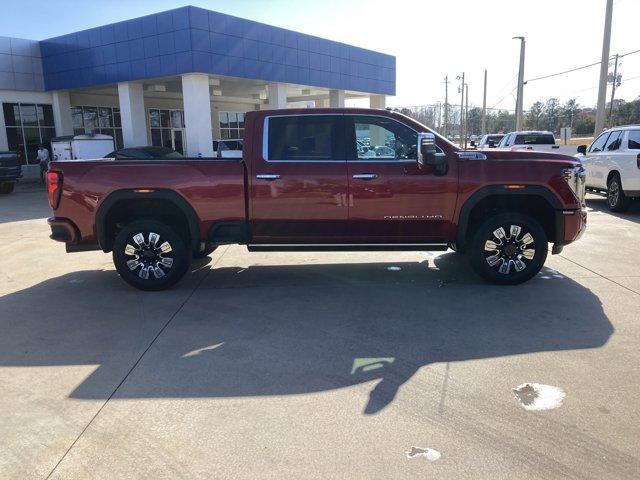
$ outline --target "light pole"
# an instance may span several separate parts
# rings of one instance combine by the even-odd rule
[[[460,130],[459,132],[460,136],[459,141],[460,139],[460,146],[462,147],[463,138],[464,118],[464,108],[465,86],[465,75],[464,71],[461,75],[456,77],[459,80],[461,80],[461,85],[459,89],[459,93],[461,93],[460,114]]]
[[[447,128],[448,116],[448,83],[449,83],[448,79],[448,75],[446,75],[444,80],[445,86],[445,93],[444,114],[444,121],[443,136],[447,138],[447,134],[448,126]]]
[[[485,68],[484,73],[484,80],[483,103],[482,115],[481,130],[481,135],[485,135],[487,133],[486,130],[486,107],[487,85],[487,71]]]
[[[599,135],[604,127],[606,100],[607,80],[610,45],[612,16],[613,0],[607,0],[605,15],[604,33],[602,53],[600,68],[600,73],[598,97],[595,123],[594,136]]]
[[[525,47],[525,37],[521,36],[513,37],[513,39],[519,39],[521,43],[520,48],[520,57],[518,79],[517,91],[516,108],[516,125],[515,127],[516,131],[522,130],[523,116],[523,97],[524,75]]]

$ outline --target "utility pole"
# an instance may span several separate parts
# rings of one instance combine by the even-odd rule
[[[464,129],[465,133],[464,142],[464,146],[465,150],[467,148],[468,118],[468,84],[465,84],[465,127]]]
[[[443,135],[446,139],[447,135],[447,133],[448,127],[447,129],[448,119],[448,83],[449,83],[448,79],[448,75],[447,75],[444,80],[445,86],[445,93],[444,114],[444,122]]]
[[[609,122],[611,127],[613,127],[613,108],[614,104],[615,92],[618,80],[617,78],[618,60],[619,56],[617,53],[615,56],[614,70],[612,82],[612,90],[610,103]]]
[[[460,114],[460,129],[459,134],[460,146],[462,146],[463,137],[464,119],[464,105],[465,87],[464,89],[465,83],[465,75],[463,71],[462,75],[457,77],[457,79],[461,80],[461,85],[459,88],[459,93],[461,93]]]
[[[608,65],[610,50],[611,29],[612,17],[613,0],[607,0],[606,6],[603,43],[600,73],[598,96],[594,135],[596,136],[600,134],[604,127],[606,100]]]
[[[483,101],[482,118],[481,125],[481,135],[487,134],[486,129],[486,107],[487,85],[487,71],[485,68],[484,73],[484,78]]]
[[[515,127],[516,131],[522,130],[523,118],[523,97],[524,75],[525,49],[525,37],[521,36],[513,37],[513,39],[519,39],[521,43],[520,50],[520,57],[518,79],[517,91],[516,108],[516,125]]]

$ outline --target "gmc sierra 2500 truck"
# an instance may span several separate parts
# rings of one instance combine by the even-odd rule
[[[246,244],[249,251],[372,250],[453,250],[467,254],[473,269],[484,278],[497,284],[517,284],[532,278],[544,264],[550,242],[555,253],[581,236],[586,224],[584,169],[573,157],[550,153],[523,151],[464,151],[405,115],[385,110],[359,109],[289,109],[247,113],[242,159],[203,159],[121,160],[107,159],[51,163],[47,178],[48,197],[55,216],[49,219],[53,239],[66,243],[66,251],[100,250],[113,253],[114,266],[125,281],[142,290],[161,290],[177,282],[187,271],[191,258],[206,255],[223,244]]]

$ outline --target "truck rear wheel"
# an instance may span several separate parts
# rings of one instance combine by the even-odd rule
[[[491,217],[478,227],[467,250],[472,268],[481,276],[492,283],[504,285],[514,285],[522,283],[534,277],[541,269],[546,259],[548,246],[545,231],[537,221],[526,215],[518,213],[502,213]]]
[[[180,235],[168,225],[154,220],[138,220],[128,224],[118,233],[113,246],[113,261],[118,272],[125,281],[137,289],[148,291],[156,291],[168,288],[180,280],[188,270],[190,261],[190,253]]]
[[[8,194],[12,192],[13,192],[15,186],[15,182],[4,182],[0,184],[0,194]]]
[[[607,203],[610,211],[615,212],[624,212],[628,209],[630,201],[629,200],[624,193],[619,175],[614,173],[607,183]]]

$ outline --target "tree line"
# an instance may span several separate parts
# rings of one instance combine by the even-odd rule
[[[571,127],[573,136],[589,136],[593,134],[595,126],[596,109],[591,107],[584,107],[579,105],[576,99],[571,99],[562,104],[557,98],[551,98],[543,102],[537,100],[524,114],[524,128],[531,130],[547,130],[559,135],[561,127]],[[480,135],[484,133],[506,133],[515,129],[515,112],[497,109],[488,110],[486,118],[486,131],[482,132],[482,107],[473,107],[468,109],[467,124],[468,135]],[[618,125],[640,124],[640,97],[634,101],[614,100],[612,109],[609,102],[606,106],[606,127]],[[443,132],[445,120],[444,105],[430,105],[426,106],[396,108],[395,110],[407,115],[434,129]],[[452,136],[458,135],[460,122],[460,107],[448,104],[446,121],[448,134]]]

